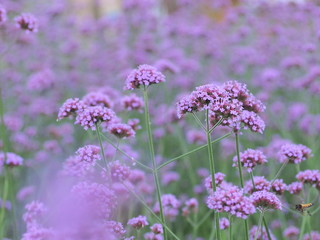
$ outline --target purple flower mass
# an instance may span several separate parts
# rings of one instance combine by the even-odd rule
[[[61,0],[47,1],[0,0],[0,240],[203,240],[212,239],[275,240],[320,239],[318,223],[320,219],[319,197],[320,185],[319,152],[320,118],[320,0],[314,0],[94,0]],[[294,206],[303,203],[314,203],[308,209],[301,211]]]

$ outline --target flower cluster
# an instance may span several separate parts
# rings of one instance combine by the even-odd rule
[[[23,158],[18,155],[14,153],[8,152],[6,153],[0,152],[0,168],[3,165],[12,166],[10,167],[17,166],[21,166],[23,163]]]
[[[255,206],[260,209],[269,209],[280,210],[282,209],[282,205],[281,202],[276,195],[270,192],[266,191],[262,190],[264,191],[258,191],[253,193],[250,197],[250,198]]]
[[[196,213],[198,212],[198,206],[199,204],[197,199],[196,198],[192,198],[188,200],[185,203],[185,205],[182,210],[182,215],[184,216],[188,216],[191,212]]]
[[[123,181],[127,179],[130,175],[130,168],[127,166],[121,163],[121,162],[117,160],[108,164],[108,167],[110,171],[112,181]]]
[[[240,161],[243,167],[247,168],[249,173],[250,172],[251,172],[256,165],[260,165],[263,164],[267,162],[267,159],[263,152],[259,150],[248,149],[245,151],[240,153]],[[237,157],[236,155],[233,159],[234,164],[232,165],[237,167]]]
[[[155,224],[150,227],[151,231],[151,232],[146,233],[144,236],[145,239],[148,240],[163,240],[163,228],[161,224],[155,223],[157,224]]]
[[[112,108],[113,107],[113,103],[109,97],[109,96],[101,92],[90,92],[82,98],[82,100],[86,105],[91,106],[100,106],[108,108]]]
[[[283,194],[286,189],[287,191],[287,186],[283,181],[283,179],[276,179],[272,182],[271,189],[272,191],[278,195],[282,195]]]
[[[148,217],[144,216],[140,215],[140,216],[133,218],[129,219],[128,224],[129,225],[136,229],[140,229],[150,224],[148,223],[147,218]]]
[[[264,178],[266,177],[262,176],[255,176],[253,179],[255,186],[255,188],[253,185],[251,180],[247,181],[245,184],[244,189],[245,193],[250,193],[250,194],[254,192],[255,191],[269,191],[271,187],[271,185],[269,181]]]
[[[36,91],[41,91],[49,89],[53,86],[54,82],[54,76],[53,72],[49,69],[45,69],[34,74],[29,78],[27,87],[28,87],[29,90]]]
[[[311,149],[301,144],[295,145],[297,144],[286,144],[282,146],[278,154],[278,156],[279,162],[283,163],[287,161],[290,163],[298,164],[312,156]]]
[[[263,228],[262,227],[258,233],[258,226],[254,225],[256,226],[253,226],[250,230],[249,235],[249,239],[252,240],[256,239],[259,240],[269,240],[268,235],[265,229]],[[271,237],[271,240],[276,240],[276,239],[272,233],[270,233]]]
[[[165,194],[161,196],[161,200],[163,208],[164,214],[168,219],[173,220],[174,220],[179,213],[179,208],[181,204],[179,200],[172,194]],[[155,213],[159,213],[160,211],[159,202],[157,202],[154,207],[153,209]]]
[[[303,183],[299,182],[293,182],[287,186],[287,192],[288,190],[290,194],[298,194],[302,191],[303,187]]]
[[[243,193],[240,189],[235,186],[229,186],[224,189],[222,188],[218,188],[217,191],[210,195],[207,200],[207,204],[208,208],[216,210],[218,212],[225,212],[237,217],[245,219],[250,215],[255,213],[255,208],[251,199],[243,195]]]
[[[76,154],[80,161],[83,161],[89,163],[93,165],[95,165],[96,161],[100,160],[101,159],[100,152],[100,147],[93,145],[87,145],[83,147],[78,149],[76,152]]]
[[[122,223],[114,221],[107,221],[106,224],[107,228],[111,231],[114,236],[118,238],[123,238],[126,233],[126,231],[123,226]]]
[[[310,184],[315,187],[319,189],[320,189],[320,171],[318,170],[306,170],[299,172],[296,176],[297,180],[303,183],[304,184]]]
[[[143,109],[144,105],[143,99],[142,99],[135,94],[131,94],[127,96],[124,96],[121,100],[121,104],[124,109],[128,111],[133,111],[133,110],[137,111],[141,111]]]
[[[2,6],[0,4],[0,24],[4,23],[5,21],[6,23],[7,18],[7,14],[6,9]]]
[[[37,32],[38,30],[38,20],[31,14],[27,13],[23,13],[15,18],[16,26],[21,29],[26,31],[27,32]]]
[[[226,218],[223,218],[219,219],[219,221],[220,229],[225,230],[223,229],[228,229],[230,225],[230,223],[228,219]]]
[[[293,239],[291,240],[297,239],[298,236],[300,232],[299,228],[298,228],[294,226],[290,226],[288,227],[284,230],[283,235],[286,239]]]
[[[119,138],[124,138],[133,137],[135,136],[135,132],[131,126],[127,124],[121,123],[111,123],[108,128],[108,131],[112,134]]]
[[[78,98],[69,98],[71,99],[67,99],[60,108],[58,114],[58,120],[62,120],[63,119],[71,116],[75,114],[76,114],[76,112],[84,110],[86,106],[84,102]]]
[[[137,69],[133,70],[128,76],[126,80],[126,84],[125,89],[130,90],[141,88],[139,87],[144,86],[146,87],[150,85],[159,83],[164,82],[165,82],[165,76],[154,67],[149,65],[143,64],[145,65],[139,65]]]
[[[212,177],[211,175],[207,177],[206,177],[204,181],[204,184],[208,192],[211,192],[213,190],[212,181]],[[216,186],[219,186],[224,180],[225,176],[226,175],[220,172],[217,172],[215,175],[215,180]]]

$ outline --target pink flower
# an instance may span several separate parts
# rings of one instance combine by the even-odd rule
[[[210,174],[209,176],[205,178],[204,183],[205,186],[208,192],[211,192],[213,188],[212,185],[212,177]],[[226,175],[220,172],[216,172],[218,173],[215,173],[215,182],[218,187],[224,180],[225,176]]]
[[[247,168],[249,173],[250,172],[251,172],[256,165],[260,165],[266,163],[267,161],[266,157],[263,153],[263,152],[259,150],[248,149],[245,151],[240,153],[240,161],[243,167]],[[237,157],[236,155],[233,159],[234,164],[233,165],[233,166],[238,167],[237,160],[238,162]]]
[[[32,202],[26,205],[25,207],[26,211],[23,217],[24,222],[27,224],[27,228],[30,228],[38,225],[38,222],[39,220],[47,210],[43,203],[36,201],[32,201]]]
[[[244,129],[249,129],[253,132],[263,133],[265,128],[265,124],[263,120],[254,112],[247,111],[243,111],[241,114],[241,122],[243,123],[244,127]]]
[[[71,98],[69,99],[67,99],[59,110],[58,116],[58,120],[60,120],[64,118],[66,118],[73,115],[74,114],[78,111],[80,111],[84,110],[86,106],[84,102],[78,98],[73,99]]]
[[[52,88],[52,87],[54,83],[54,76],[53,72],[49,69],[45,69],[34,74],[29,78],[27,87],[28,87],[29,90],[36,91],[43,91]]]
[[[300,232],[299,228],[298,228],[294,226],[289,226],[291,227],[288,227],[284,230],[283,235],[286,239],[293,240],[297,239],[298,236]]]
[[[0,5],[0,24],[4,23],[5,21],[6,23],[7,17],[7,12],[5,8],[4,7]]]
[[[181,204],[179,200],[172,194],[163,194],[161,198],[164,214],[167,217],[171,220],[174,220],[179,213],[179,208]],[[160,211],[159,202],[157,202],[153,208],[155,213],[159,213]]]
[[[267,233],[265,229],[266,228],[260,228],[259,234],[258,232],[257,234],[258,228],[258,226],[254,225],[256,226],[253,226],[250,230],[249,234],[249,238],[250,240],[254,240],[256,235],[257,235],[257,240],[269,240]],[[272,240],[276,240],[276,239],[272,233],[270,231],[271,239]]]
[[[123,238],[126,233],[126,231],[123,226],[122,223],[114,221],[107,221],[106,223],[107,227],[109,230],[114,235],[118,238]]]
[[[86,105],[91,106],[100,106],[108,108],[112,108],[113,107],[113,103],[109,97],[109,96],[101,92],[90,92],[82,98],[82,100]]]
[[[220,229],[225,230],[223,229],[228,229],[230,225],[230,223],[228,219],[226,218],[220,218],[219,221]]]
[[[271,209],[280,210],[282,209],[282,205],[281,202],[275,194],[262,190],[264,191],[258,191],[253,193],[250,197],[250,198],[255,206],[260,209]]]
[[[196,198],[192,198],[190,199],[185,202],[185,206],[183,207],[182,212],[183,216],[188,216],[191,212],[196,213],[198,212],[198,206],[199,204],[197,199]]]
[[[100,160],[101,159],[100,152],[100,147],[93,145],[87,145],[83,147],[78,149],[76,152],[76,154],[80,161],[83,161],[89,163],[93,165],[95,165],[96,161]]]
[[[15,17],[16,26],[21,29],[26,31],[27,32],[37,32],[38,30],[38,20],[32,15],[28,13],[24,13],[19,16]]]
[[[283,163],[287,161],[290,163],[298,164],[310,157],[312,156],[311,149],[307,148],[306,146],[299,144],[300,145],[292,144],[287,144],[282,146],[278,154],[278,158],[279,162]]]
[[[18,155],[14,153],[8,152],[6,153],[0,152],[0,167],[5,164],[12,167],[15,166],[21,166],[23,163],[23,158]]]
[[[147,218],[148,217],[144,216],[140,215],[140,216],[133,218],[129,219],[128,223],[126,223],[134,228],[139,229],[140,229],[150,224],[148,223]]]
[[[110,162],[108,165],[108,167],[110,170],[111,177],[113,181],[123,181],[127,179],[130,175],[130,168],[127,166],[121,163],[120,161],[116,160],[117,161]]]
[[[103,107],[99,106],[96,106],[92,107],[87,107],[82,111],[78,112],[76,119],[75,124],[78,124],[84,127],[85,131],[86,130],[90,129],[94,131],[96,130],[96,124],[98,124],[102,122],[104,123],[108,123],[115,119],[116,117],[115,113],[110,109]]]
[[[303,187],[303,183],[299,182],[293,182],[287,186],[287,191],[288,191],[292,194],[298,194],[302,191]]]
[[[128,111],[133,111],[133,110],[137,111],[141,111],[142,110],[144,106],[144,102],[142,98],[138,97],[136,94],[130,94],[132,95],[124,96],[121,100],[121,104],[124,109]]]
[[[299,172],[296,176],[297,179],[304,184],[310,184],[315,187],[319,189],[320,189],[320,171],[318,170],[307,170]]]
[[[126,80],[126,84],[125,88],[128,90],[138,89],[142,86],[146,86],[146,87],[153,84],[157,84],[163,82],[165,82],[165,76],[154,67],[149,65],[143,64],[145,65],[141,65],[137,67],[139,68],[133,70],[128,76]]]
[[[163,234],[163,226],[161,224],[157,223],[156,223],[150,227],[151,231],[156,234]]]
[[[287,186],[283,181],[283,179],[275,179],[271,186],[271,190],[278,195],[282,195],[287,188]]]
[[[122,123],[111,123],[108,128],[108,131],[112,134],[119,138],[124,138],[133,137],[135,136],[135,132],[130,125]]]
[[[255,186],[255,190],[250,179],[245,184],[244,189],[245,193],[253,193],[255,191],[269,191],[271,187],[271,185],[269,181],[264,178],[266,177],[262,176],[256,176],[252,179],[254,179]]]
[[[207,200],[207,204],[208,208],[212,209],[218,212],[225,212],[237,217],[245,219],[250,215],[255,213],[255,208],[251,199],[243,195],[243,191],[235,186],[228,186],[224,188],[219,188],[209,196]]]
[[[303,236],[303,240],[320,240],[320,233],[316,231],[311,231],[310,236],[311,234],[311,239],[308,233]]]

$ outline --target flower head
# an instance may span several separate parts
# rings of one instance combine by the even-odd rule
[[[319,189],[320,189],[320,171],[318,170],[307,170],[299,172],[296,176],[297,179],[304,184],[310,184],[315,187]]]
[[[220,217],[219,222],[220,229],[225,230],[223,229],[228,229],[230,225],[230,223],[228,219],[226,218],[221,218]]]
[[[259,233],[257,233],[258,231],[258,226],[254,225],[256,226],[253,226],[250,230],[249,235],[249,239],[252,240],[269,240],[268,235],[265,229],[263,228],[260,229]],[[276,239],[272,233],[270,231],[271,239],[272,240],[276,240]],[[257,234],[257,238],[255,238],[256,236]]]
[[[282,195],[287,188],[287,186],[283,181],[283,179],[275,179],[272,184],[271,186],[271,190],[276,194],[278,195]]]
[[[82,98],[82,100],[86,105],[91,106],[100,106],[108,108],[111,108],[113,105],[113,103],[109,97],[109,96],[101,92],[90,92]]]
[[[137,67],[139,68],[133,70],[128,76],[126,80],[126,84],[125,88],[129,90],[137,89],[141,87],[142,86],[147,86],[158,83],[165,82],[165,76],[154,67],[149,65],[143,64],[145,65],[141,65]]]
[[[212,177],[211,175],[207,177],[206,177],[204,181],[204,184],[208,192],[211,192],[213,190],[212,183]],[[226,175],[220,172],[217,172],[215,175],[215,182],[218,187],[224,180],[225,176]]]
[[[113,181],[123,181],[127,179],[130,175],[130,168],[127,166],[121,163],[120,161],[116,160],[117,161],[110,162],[108,165],[108,166],[110,170],[111,177]]]
[[[283,235],[286,239],[290,239],[292,240],[297,239],[298,236],[300,232],[299,228],[298,228],[294,226],[290,226],[288,227],[284,230]]]
[[[4,165],[4,164],[12,167],[15,166],[21,166],[23,163],[23,158],[18,155],[14,153],[8,152],[6,153],[0,152],[0,166]]]
[[[76,152],[76,154],[80,161],[83,161],[89,163],[93,165],[95,165],[96,161],[100,160],[101,159],[100,152],[100,147],[93,145],[87,145],[83,147],[78,149]]]
[[[243,195],[243,191],[235,186],[229,186],[224,188],[219,188],[209,196],[207,200],[207,204],[208,208],[216,210],[218,212],[226,212],[236,217],[246,219],[250,215],[255,213],[255,208],[251,199]]]
[[[118,238],[123,238],[126,233],[126,231],[123,226],[122,223],[114,221],[107,221],[106,223],[107,227],[111,233],[115,235]]]
[[[164,194],[163,196],[162,194],[161,200],[163,207],[164,215],[167,217],[171,220],[175,219],[175,218],[179,213],[179,208],[181,204],[179,200],[172,194]],[[154,207],[155,214],[160,212],[159,202],[157,202]]]
[[[143,99],[142,99],[135,94],[130,94],[132,95],[124,96],[121,100],[121,104],[124,109],[128,111],[133,111],[133,110],[137,111],[141,111],[143,109],[144,105]]]
[[[135,137],[135,132],[130,125],[122,123],[111,123],[108,128],[108,131],[112,134],[119,138]]]
[[[84,110],[86,106],[84,102],[78,98],[73,98],[75,99],[69,98],[71,99],[67,99],[61,107],[60,107],[58,115],[58,120],[60,120],[64,118],[66,118],[73,115],[74,114],[78,111],[80,111]]]
[[[253,203],[257,208],[264,209],[271,209],[280,210],[282,209],[282,205],[281,202],[276,195],[270,192],[266,191],[262,190],[264,191],[258,191],[253,193],[250,197],[252,199]]]
[[[248,149],[245,151],[240,153],[240,161],[243,167],[247,168],[249,173],[250,172],[251,172],[256,165],[260,165],[266,163],[267,161],[267,159],[263,152],[259,150]],[[233,166],[237,166],[237,157],[236,155],[233,159],[234,164],[233,165]]]
[[[0,4],[0,24],[4,23],[5,21],[6,23],[7,18],[7,14],[6,9],[2,6]]]
[[[287,191],[291,192],[289,193],[292,194],[298,194],[302,191],[303,187],[303,183],[301,182],[293,182],[287,186]]]
[[[16,26],[21,29],[26,31],[27,32],[37,32],[38,30],[38,21],[32,14],[26,13],[24,13],[19,16],[15,17]]]
[[[185,205],[183,209],[182,208],[182,212],[183,216],[187,216],[192,212],[196,213],[197,211],[198,213],[198,206],[199,204],[197,199],[196,198],[192,198],[188,200],[185,203]]]
[[[133,218],[129,219],[128,223],[126,223],[134,228],[139,229],[140,229],[150,224],[148,223],[147,218],[148,217],[144,216],[140,215],[140,216]]]
[[[255,176],[253,179],[255,186],[255,188],[253,187],[252,182],[251,180],[246,182],[244,189],[245,193],[253,193],[255,191],[264,191],[262,190],[269,191],[271,187],[270,181],[266,180],[264,176]]]
[[[292,144],[286,144],[282,146],[278,154],[278,156],[279,162],[283,163],[287,161],[290,163],[298,164],[310,157],[312,156],[311,149],[310,149],[303,145],[299,144],[300,145]]]

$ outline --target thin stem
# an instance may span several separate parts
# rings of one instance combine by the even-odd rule
[[[113,146],[113,147],[118,149],[118,151],[124,155],[132,161],[142,167],[146,170],[151,171],[152,173],[153,169],[143,164],[136,160],[131,156],[129,155],[121,149],[116,147],[116,144],[115,144],[103,134],[100,135],[109,143],[109,144]]]
[[[252,183],[253,188],[255,191],[256,186],[255,185],[254,178],[253,171],[250,172],[250,176]]]
[[[161,194],[160,183],[158,175],[157,164],[156,164],[152,134],[151,125],[148,102],[148,95],[146,87],[143,92],[145,109],[145,122],[147,130],[149,147],[152,163],[153,169],[153,173],[154,179],[156,186],[158,201],[159,202],[160,214],[161,220],[164,225],[166,225],[163,209],[161,198]],[[167,232],[165,227],[163,232],[164,236],[164,239],[167,240]]]
[[[207,219],[212,213],[211,211],[208,211],[206,215],[202,218],[198,224],[198,227],[200,227]]]
[[[307,216],[303,216],[303,217],[300,229],[299,240],[302,240],[303,239],[303,235],[304,233],[307,220]]]
[[[229,240],[232,240],[232,221],[233,219],[231,215],[229,215],[229,225],[230,223],[229,230]]]
[[[100,127],[97,123],[96,125],[96,130],[97,134],[100,147],[101,151],[101,154],[103,159],[106,166],[107,167],[108,167],[108,163],[106,159],[105,153],[104,152],[104,148],[102,144],[101,134],[100,130]]]
[[[224,119],[225,118],[221,118],[209,131],[209,133],[213,133],[212,132],[215,128],[219,126]]]
[[[158,170],[173,162],[177,160],[185,157],[193,153],[201,150],[205,148],[207,148],[208,144],[204,144],[206,145],[201,146],[190,151],[186,153],[171,159],[164,163],[158,166],[157,169]],[[232,133],[231,132],[227,134],[226,134],[223,136],[219,138],[212,141],[211,140],[211,144],[213,144],[219,142],[225,138],[229,137]]]
[[[264,211],[262,211],[259,218],[258,226],[257,230],[255,234],[254,240],[258,240],[257,239],[259,235],[262,223],[262,220],[264,215]]]
[[[6,167],[5,171],[4,182],[3,190],[3,194],[1,200],[1,205],[2,203],[0,214],[0,226],[2,226],[4,225],[3,222],[5,218],[6,203],[8,198],[9,182],[8,170]],[[2,238],[4,236],[1,236],[1,240]],[[1,231],[2,234],[1,235],[4,233]],[[5,230],[3,229],[2,229],[3,231]]]
[[[207,139],[208,151],[209,159],[209,163],[211,175],[212,185],[213,191],[216,191],[215,174],[215,169],[214,162],[213,151],[211,141],[211,135],[209,131],[210,130],[209,115],[209,111],[207,108],[206,113],[206,126],[207,132],[206,130]],[[216,227],[217,239],[220,240],[221,238],[220,228],[219,221],[219,214],[217,211],[216,216]]]
[[[153,211],[144,201],[136,192],[132,190],[123,182],[122,183],[128,191],[136,197],[138,201],[140,201],[141,204],[145,207],[148,212],[149,210],[149,213],[155,217],[157,221],[159,221],[163,226],[176,240],[180,240],[180,238],[175,235],[170,229],[171,228],[168,228],[166,224],[163,224],[161,220]]]
[[[267,233],[268,239],[268,240],[272,240],[270,232],[266,221],[265,216],[263,216],[263,223]]]
[[[286,166],[288,164],[289,160],[288,158],[282,165],[276,174],[271,182],[271,186],[277,178]]]
[[[193,111],[192,114],[196,121],[203,130],[206,131],[206,129],[204,125],[203,125],[201,121]]]
[[[235,133],[236,141],[236,146],[237,160],[239,173],[240,179],[241,188],[244,188],[244,181],[242,171],[242,167],[240,159],[240,149],[239,145],[240,145],[239,137],[238,133]],[[245,230],[246,240],[249,240],[249,232],[248,223],[247,219],[244,220]]]

